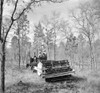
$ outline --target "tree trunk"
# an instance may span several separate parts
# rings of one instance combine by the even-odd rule
[[[84,64],[83,57],[83,53],[81,58],[82,60],[82,71],[84,68]]]
[[[5,41],[2,45],[2,55],[1,68],[1,89],[2,93],[5,93],[5,56],[6,58],[5,51]]]
[[[48,48],[48,55],[47,59],[51,60],[50,59],[50,54],[49,45]]]
[[[19,59],[18,57],[19,63],[19,69],[20,67],[21,60],[20,47],[20,30],[18,25],[18,43],[19,51],[18,55]]]
[[[1,0],[0,3],[0,40],[2,41],[3,40],[2,37],[1,33],[2,31],[2,22],[3,10],[3,4],[4,0]]]
[[[78,61],[79,64],[79,70],[81,67],[81,61],[79,56],[78,59],[79,63]]]
[[[49,46],[47,42],[46,47],[47,59],[50,60],[49,50]]]
[[[20,39],[19,37],[18,41],[19,53],[18,57],[19,55],[19,69],[20,67],[21,60],[20,51]]]
[[[2,21],[3,17],[2,19],[3,15],[3,4],[4,0],[1,0],[0,3],[0,39],[2,47],[1,46],[2,50],[2,55],[1,59],[2,57],[1,64],[1,93],[5,93],[5,41],[3,44],[3,39],[1,34],[2,32]]]
[[[54,36],[55,39],[54,42],[54,60],[56,60],[56,33],[54,29],[55,38]]]
[[[55,42],[54,43],[54,60],[56,60],[56,53]]]
[[[93,54],[93,50],[91,40],[89,39],[90,51],[91,64],[91,71],[93,68],[94,58]]]

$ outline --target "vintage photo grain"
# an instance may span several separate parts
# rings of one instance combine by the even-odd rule
[[[0,93],[100,93],[100,0],[0,0]]]

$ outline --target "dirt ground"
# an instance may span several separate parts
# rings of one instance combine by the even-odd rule
[[[68,78],[68,76],[57,78],[53,78],[52,81],[45,82],[45,80],[37,75],[36,73],[33,73],[33,71],[29,69],[18,70],[18,68],[16,71],[15,67],[13,70],[10,69],[6,71],[6,93],[100,93],[100,77],[97,73],[96,75],[97,71],[95,74],[91,73],[93,74],[88,74],[88,75],[87,77],[85,73],[84,75],[80,74],[80,73],[84,73],[82,72],[78,73],[77,75],[77,73],[73,76],[69,76]]]

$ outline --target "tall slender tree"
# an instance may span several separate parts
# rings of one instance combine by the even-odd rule
[[[18,48],[19,48],[19,53],[18,54],[19,57],[18,58],[19,59],[19,68],[20,68],[20,64],[21,64],[22,59],[25,55],[22,56],[22,53],[24,54],[23,52],[26,51],[24,49],[25,48],[25,44],[27,42],[28,38],[27,35],[29,33],[29,21],[28,22],[27,15],[25,15],[25,13],[23,13],[23,15],[20,18],[19,20],[17,20],[17,28],[15,32],[16,35],[17,35],[18,39],[17,39],[18,40]],[[26,41],[26,42],[25,41]],[[23,50],[23,51],[22,51]]]
[[[41,49],[43,45],[44,41],[43,40],[45,36],[43,31],[44,29],[41,23],[39,21],[38,25],[35,25],[34,36],[34,46],[37,51],[36,52],[38,57],[39,51],[43,52],[43,50]]]

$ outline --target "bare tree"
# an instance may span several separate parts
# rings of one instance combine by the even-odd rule
[[[93,14],[95,14],[95,10],[93,6],[88,2],[84,3],[86,4],[80,4],[80,5],[76,14],[75,13],[74,11],[72,14],[73,19],[74,17],[74,22],[78,24],[75,24],[77,29],[79,30],[79,33],[82,33],[88,41],[90,48],[90,54],[91,64],[91,68],[92,68],[94,61],[93,47],[92,44],[94,42],[96,31],[97,33],[97,27],[98,23],[96,15]]]
[[[78,37],[78,53],[79,65],[80,69],[82,67],[83,70],[84,66],[84,61],[85,63],[84,58],[84,49],[85,47],[84,46],[86,42],[85,39],[82,34],[79,34]]]

